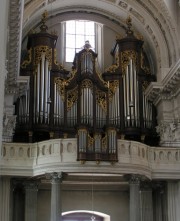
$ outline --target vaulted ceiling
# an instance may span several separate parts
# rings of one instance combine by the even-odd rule
[[[40,22],[42,13],[46,10],[49,12],[49,26],[53,26],[57,22],[69,19],[81,18],[85,18],[99,22],[107,25],[118,32],[124,31],[126,25],[125,22],[128,15],[130,15],[133,21],[133,28],[136,33],[143,36],[145,49],[146,53],[149,53],[149,57],[152,61],[151,62],[156,69],[157,76],[160,76],[159,80],[162,80],[163,76],[162,72],[171,67],[179,60],[180,43],[178,33],[178,27],[177,22],[169,9],[167,2],[170,0],[24,0],[23,5],[20,5],[23,1],[19,1],[19,10],[22,9],[23,17],[23,21],[21,20],[22,39],[25,37],[31,29],[37,27]],[[12,53],[17,53],[15,48],[19,48],[17,44],[20,44],[21,38],[18,37],[21,35],[15,28],[18,19],[10,16],[10,29],[13,33],[10,49],[10,55],[12,57],[10,65],[9,76],[9,81],[12,85],[16,77],[15,77],[14,73],[19,73],[14,70],[14,64],[18,63],[12,59],[16,56]],[[10,1],[12,14],[15,13],[19,14],[17,2],[18,1],[12,0]],[[173,1],[175,10],[178,10],[178,1]],[[16,46],[14,39],[16,33],[18,41]]]
[[[80,14],[86,13],[93,16],[97,15],[105,20],[109,20],[113,23],[122,27],[125,25],[125,21],[128,15],[132,16],[134,29],[143,36],[147,48],[151,49],[153,52],[153,56],[155,56],[159,67],[167,67],[167,68],[177,60],[179,56],[179,46],[178,39],[177,26],[173,18],[170,13],[171,13],[163,0],[94,0],[25,0],[24,15],[23,27],[24,31],[24,36],[29,30],[29,29],[40,21],[40,17],[43,11],[46,9],[52,17],[59,16],[67,13],[72,15],[70,16],[76,18],[78,13]]]

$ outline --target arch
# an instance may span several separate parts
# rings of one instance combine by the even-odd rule
[[[63,216],[64,216],[72,214],[79,214],[77,213],[81,214],[85,213],[83,214],[89,214],[91,216],[92,214],[96,216],[100,217],[104,220],[102,221],[110,221],[110,216],[104,213],[95,211],[87,210],[74,210],[72,211],[63,212],[62,215]]]

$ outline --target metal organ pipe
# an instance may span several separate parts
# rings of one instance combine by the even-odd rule
[[[46,55],[42,54],[41,63],[41,80],[40,84],[41,82],[40,86],[41,84],[40,91],[41,96],[40,98],[40,102],[41,100],[40,105],[40,121],[42,124],[43,118],[43,108],[44,104],[43,106],[44,102],[44,68],[45,56]]]
[[[49,88],[48,84],[49,76],[48,77],[49,73],[48,66],[48,62],[45,58],[45,86],[44,91],[45,95],[44,104],[45,120],[45,122],[47,122],[48,116],[48,103],[47,103],[49,95]]]
[[[55,83],[54,88],[54,124],[56,124],[56,114],[57,116],[56,110],[56,106],[57,92],[57,86]]]

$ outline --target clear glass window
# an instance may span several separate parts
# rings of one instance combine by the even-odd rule
[[[90,44],[91,44],[92,50],[95,50],[95,22],[83,20],[72,20],[70,21],[66,21],[65,26],[65,31],[66,29],[65,36],[65,46],[66,44],[65,51],[65,58],[66,62],[73,62],[74,57],[76,52],[82,50],[85,43],[85,41],[89,40]]]

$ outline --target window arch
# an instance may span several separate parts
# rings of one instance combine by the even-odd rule
[[[82,48],[82,47],[87,40],[89,41],[92,49],[95,50],[95,38],[96,30],[95,32],[96,23],[92,21],[84,20],[70,20],[65,22],[65,61],[68,62],[72,62],[74,58],[75,53],[79,52]]]
[[[61,43],[64,49],[63,52],[63,56],[61,57],[63,65],[68,68],[70,63],[71,64],[72,64],[75,54],[75,53],[81,51],[85,43],[85,41],[89,41],[92,50],[94,50],[98,55],[98,63],[100,70],[103,66],[103,43],[102,39],[103,31],[103,24],[94,21],[89,19],[90,20],[82,19],[70,19],[72,20],[67,20],[62,22],[61,31],[63,37],[61,41]]]

